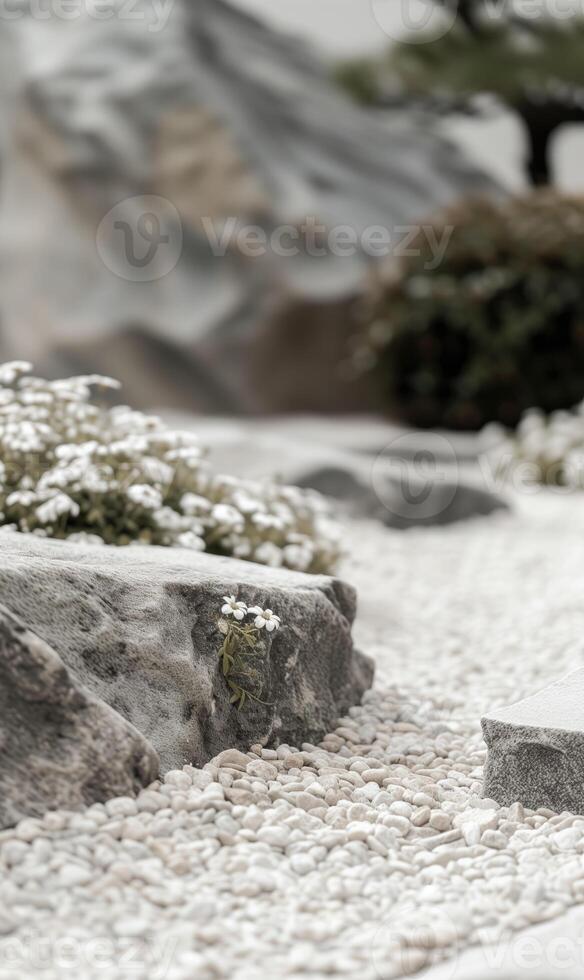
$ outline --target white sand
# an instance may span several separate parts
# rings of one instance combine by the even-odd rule
[[[582,944],[576,944],[581,919],[565,928],[561,914],[584,899],[584,819],[497,807],[480,799],[483,750],[479,722],[482,711],[525,695],[584,662],[583,559],[584,499],[543,493],[517,500],[518,512],[446,528],[393,533],[368,524],[353,525],[347,537],[352,556],[342,571],[361,591],[357,639],[379,662],[375,691],[317,748],[305,745],[301,756],[282,750],[222,760],[222,766],[171,774],[157,791],[95,807],[81,815],[55,814],[0,834],[0,980],[91,978],[159,980],[249,980],[340,976],[363,980],[384,980],[450,957],[436,980],[503,978],[498,960],[476,952],[469,968],[463,950],[480,942],[509,955],[504,980],[582,976]],[[541,938],[533,972],[520,972],[518,937],[540,935],[525,928],[553,919],[579,969],[555,973]],[[224,799],[224,789],[235,786],[243,791],[238,805]]]

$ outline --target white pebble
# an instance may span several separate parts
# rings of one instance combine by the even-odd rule
[[[3,844],[0,849],[0,855],[9,866],[15,866],[20,864],[30,851],[29,847],[25,842],[18,840],[12,840]]]
[[[481,844],[487,847],[495,849],[503,849],[507,847],[508,843],[507,837],[499,831],[490,829],[484,831],[481,837]]]
[[[59,874],[60,883],[65,886],[72,887],[89,884],[93,875],[89,869],[73,864],[66,864],[61,867]]]
[[[295,873],[301,876],[308,874],[316,869],[316,865],[313,859],[308,855],[300,853],[292,856],[290,860],[290,865]]]

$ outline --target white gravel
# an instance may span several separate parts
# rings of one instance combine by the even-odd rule
[[[506,810],[480,798],[484,752],[479,722],[483,709],[514,700],[584,662],[583,500],[544,494],[518,500],[519,512],[452,527],[399,533],[360,523],[350,530],[351,559],[342,571],[361,591],[357,641],[378,659],[376,689],[318,746],[307,745],[241,754],[232,749],[201,770],[174,772],[135,799],[118,799],[77,814],[54,813],[0,834],[0,980],[92,978],[155,980],[250,980],[341,976],[364,980],[385,980],[449,957],[473,943],[501,944],[510,933],[553,919],[584,899],[584,818],[524,810],[519,804]]]

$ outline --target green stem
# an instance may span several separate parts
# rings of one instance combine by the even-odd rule
[[[246,658],[259,655],[259,651],[254,649],[257,644],[259,636],[259,631],[256,627],[248,626],[241,627],[234,623],[229,623],[227,627],[227,633],[218,654],[222,661],[223,674],[232,692],[232,703],[238,702],[238,712],[243,706],[247,697],[265,706],[272,706],[238,684],[233,679],[230,675],[234,672],[241,675],[254,676],[246,671]],[[240,647],[242,640],[246,645],[247,649],[241,651]]]

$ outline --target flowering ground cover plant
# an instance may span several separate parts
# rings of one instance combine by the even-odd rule
[[[339,555],[339,534],[325,501],[316,493],[273,483],[256,483],[213,473],[195,433],[170,430],[158,417],[145,415],[122,405],[113,407],[92,401],[93,389],[117,389],[119,385],[113,379],[91,376],[49,381],[31,376],[28,362],[11,362],[0,366],[0,523],[21,531],[95,544],[180,546],[310,572],[331,571]]]
[[[270,609],[263,609],[258,606],[249,607],[234,596],[224,596],[224,604],[221,608],[222,617],[218,623],[219,630],[225,637],[219,652],[222,664],[222,671],[231,693],[230,702],[241,709],[248,699],[264,704],[260,696],[262,685],[262,671],[257,668],[257,657],[267,657],[270,649],[263,634],[275,634],[281,625],[281,618]],[[254,622],[243,622],[247,617],[251,617]]]
[[[515,463],[526,463],[530,466],[527,475],[532,481],[575,489],[584,489],[584,402],[571,411],[557,411],[547,416],[539,410],[533,409],[525,413],[515,432],[511,435],[505,435],[500,443],[494,448],[493,453],[499,469],[505,476],[509,470],[512,477]]]

